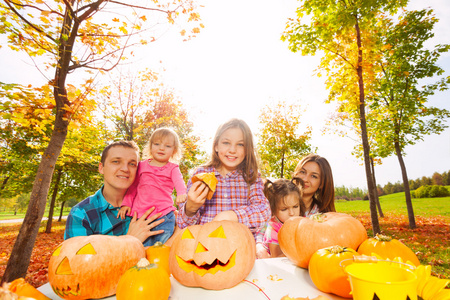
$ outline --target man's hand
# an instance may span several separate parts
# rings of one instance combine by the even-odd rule
[[[161,213],[152,216],[148,218],[150,214],[155,208],[153,207],[148,210],[145,213],[141,218],[137,219],[137,214],[135,211],[131,221],[129,227],[127,234],[133,236],[137,238],[143,243],[148,237],[155,235],[160,234],[164,232],[164,230],[151,231],[151,229],[165,221],[163,219],[156,221],[154,220],[158,219],[161,215]]]

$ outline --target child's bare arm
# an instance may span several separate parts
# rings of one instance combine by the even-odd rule
[[[127,206],[122,206],[119,211],[117,216],[118,218],[120,217],[121,219],[125,219],[126,215],[130,212],[131,208]]]
[[[269,245],[269,249],[271,254],[272,259],[274,257],[283,257],[285,256],[283,252],[281,250],[280,246],[278,244],[274,244],[270,243]]]

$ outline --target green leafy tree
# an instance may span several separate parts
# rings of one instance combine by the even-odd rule
[[[193,124],[187,111],[173,89],[166,87],[156,72],[147,69],[144,71],[131,74],[119,74],[117,78],[112,79],[112,82],[101,89],[98,95],[100,102],[100,109],[106,122],[112,122],[116,136],[129,140],[135,140],[142,150],[154,131],[161,127],[170,127],[178,134],[183,147],[183,156],[180,162],[180,169],[186,182],[189,177],[189,170],[200,164],[204,158],[205,154],[199,147],[199,138],[193,134]]]
[[[403,158],[406,146],[414,144],[422,140],[425,135],[438,134],[448,127],[445,122],[450,116],[450,111],[433,107],[427,106],[428,98],[436,92],[446,90],[450,81],[450,77],[439,78],[445,72],[437,64],[440,54],[450,51],[450,45],[438,45],[432,50],[425,49],[424,43],[433,37],[432,29],[437,20],[429,9],[418,11],[405,11],[396,23],[390,18],[384,18],[379,21],[384,23],[380,31],[380,58],[377,62],[381,71],[378,73],[376,86],[367,97],[370,102],[372,118],[370,123],[370,129],[377,142],[377,151],[383,158],[393,153],[397,156],[401,169],[410,229],[416,228],[407,172]],[[433,83],[423,85],[421,80],[436,77],[437,81]]]
[[[285,101],[281,101],[272,106],[268,105],[262,109],[259,119],[261,125],[263,126],[258,135],[258,150],[260,158],[262,162],[262,174],[267,177],[285,178],[284,177],[290,178],[293,171],[301,156],[305,155],[311,152],[311,146],[309,143],[311,136],[311,128],[307,127],[304,133],[299,133],[300,129],[301,111],[299,106],[292,104],[288,105]]]
[[[84,2],[71,0],[62,2],[58,1],[25,0],[20,1],[3,0],[0,4],[0,14],[2,18],[0,25],[0,33],[8,35],[8,44],[11,49],[24,52],[32,58],[43,56],[44,64],[38,63],[44,73],[54,72],[49,82],[53,90],[52,130],[48,144],[41,159],[33,186],[29,207],[1,281],[8,282],[25,275],[29,264],[32,250],[44,212],[48,192],[57,160],[67,135],[69,123],[76,117],[83,118],[83,113],[77,114],[85,104],[86,95],[91,91],[94,81],[92,76],[77,85],[83,88],[83,92],[70,96],[68,74],[79,70],[98,71],[109,71],[125,59],[132,47],[154,41],[157,37],[151,29],[162,22],[158,15],[165,16],[168,24],[174,24],[176,20],[186,16],[186,20],[198,24],[199,16],[195,11],[195,5],[191,0],[159,1],[143,1],[138,4],[134,1],[109,1],[101,0]],[[194,35],[200,30],[195,26],[187,36]]]
[[[361,142],[363,149],[364,163],[369,196],[373,234],[380,233],[380,228],[377,214],[375,197],[376,193],[376,187],[373,178],[370,161],[370,149],[367,131],[366,116],[366,107],[364,79],[371,78],[372,74],[370,66],[373,58],[364,53],[364,49],[371,50],[371,36],[374,32],[376,24],[376,16],[382,12],[395,13],[398,8],[406,5],[407,0],[395,1],[388,0],[374,1],[367,1],[359,0],[355,1],[305,0],[302,6],[297,9],[297,20],[290,20],[281,40],[289,41],[289,49],[295,52],[301,51],[303,55],[313,55],[320,51],[324,54],[321,63],[321,67],[328,75],[328,88],[331,89],[330,98],[342,101],[351,102],[351,108],[355,107],[354,114],[358,116],[361,135]],[[333,77],[333,69],[339,72],[341,76]]]

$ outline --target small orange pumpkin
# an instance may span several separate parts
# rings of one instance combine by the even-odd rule
[[[165,270],[166,270],[168,274],[170,274],[169,263],[169,261],[170,247],[160,242],[156,242],[153,246],[148,247],[146,250],[146,257],[149,262],[153,264],[157,264]]]
[[[46,296],[41,292],[25,281],[24,278],[18,278],[7,284],[5,286],[8,290],[14,293],[19,296],[32,298],[36,300],[52,300]],[[4,299],[1,296],[0,299]]]
[[[207,198],[209,201],[212,197],[215,191],[218,181],[216,177],[214,172],[211,172],[207,173],[199,173],[193,176],[192,179],[192,183],[194,183],[198,181],[202,181],[203,182],[208,186],[209,190],[208,195],[207,193]]]
[[[124,236],[91,235],[89,236],[80,236],[70,238],[61,243],[53,253],[49,261],[48,276],[50,284],[54,292],[60,297],[66,299],[78,299],[101,298],[115,294],[118,281],[123,273],[138,262],[140,258],[145,257],[145,249],[141,241],[135,237],[126,235]]]
[[[340,263],[346,259],[352,259],[355,255],[359,255],[356,251],[350,248],[338,246],[334,246],[320,249],[313,254],[310,260],[308,268],[311,279],[319,290],[326,293],[332,293],[345,298],[352,298],[350,282],[349,282],[348,277]]]
[[[129,269],[121,276],[117,286],[116,296],[117,300],[126,300],[130,299],[135,300],[167,300],[170,294],[171,286],[169,275],[160,265],[152,264],[145,258],[141,258],[137,264]]]
[[[317,250],[336,245],[353,249],[357,249],[362,242],[367,239],[367,233],[362,223],[355,218],[347,214],[332,212],[315,214],[309,217],[292,217],[285,222],[279,231],[278,238],[281,250],[293,263],[302,268],[308,268],[309,261],[311,257]]]
[[[358,249],[358,253],[370,256],[375,253],[384,259],[388,258],[388,259],[392,260],[396,257],[401,257],[405,262],[409,261],[416,266],[420,266],[420,261],[412,250],[407,246],[398,240],[386,235],[378,234],[375,237],[369,238],[362,242]]]
[[[256,249],[254,237],[248,228],[244,225],[240,223],[231,221],[214,221],[201,225],[195,225],[187,227],[175,236],[170,253],[169,261],[170,271],[177,281],[186,286],[195,287],[201,287],[206,289],[219,290],[233,287],[242,281],[251,271],[255,262],[256,256]]]

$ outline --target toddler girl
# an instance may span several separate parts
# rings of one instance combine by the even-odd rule
[[[173,160],[177,161],[181,156],[182,148],[177,134],[172,130],[168,128],[162,128],[155,130],[143,151],[149,158],[139,162],[138,168],[135,180],[128,190],[125,196],[118,216],[125,219],[125,215],[132,215],[136,212],[139,219],[150,207],[156,207],[151,215],[158,214],[164,219],[163,223],[152,229],[155,230],[164,230],[164,233],[149,237],[144,243],[144,246],[150,246],[159,241],[164,243],[172,236],[175,226],[175,208],[173,204],[172,194],[174,187],[177,193],[176,203],[184,202],[186,198],[186,187],[178,165],[169,160]]]
[[[181,229],[191,225],[202,224],[215,220],[228,220],[237,221],[247,226],[254,235],[270,219],[270,209],[269,204],[263,193],[263,184],[259,173],[255,150],[251,131],[244,121],[237,119],[232,119],[219,127],[214,138],[211,159],[206,165],[197,168],[193,175],[206,172],[214,172],[218,181],[215,192],[210,200],[205,200],[209,190],[206,184],[200,181],[192,183],[192,176],[188,183],[187,201],[181,204],[177,218],[177,224]]]
[[[302,201],[302,193],[299,187],[303,184],[301,178],[295,178],[291,180],[285,179],[279,179],[272,182],[270,180],[266,180],[264,187],[264,193],[269,201],[272,213],[272,217],[269,222],[266,229],[263,240],[263,245],[265,249],[270,255],[270,257],[275,257],[284,256],[280,248],[278,241],[278,232],[285,221],[291,217],[304,215],[304,205]]]

